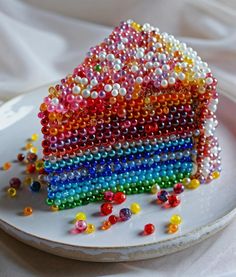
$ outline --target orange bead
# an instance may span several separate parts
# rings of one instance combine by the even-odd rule
[[[179,226],[176,224],[172,224],[171,222],[168,226],[167,231],[170,235],[171,234],[175,233],[179,230]]]
[[[24,216],[28,216],[32,214],[33,211],[31,207],[25,207],[23,210],[23,212]]]
[[[13,165],[9,162],[7,162],[3,164],[3,170],[9,170],[12,166]]]
[[[104,221],[102,227],[101,228],[102,230],[106,230],[110,228],[112,224],[111,223],[110,221]]]

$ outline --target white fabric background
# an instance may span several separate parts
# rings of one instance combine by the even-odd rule
[[[149,22],[164,31],[171,33],[187,42],[207,61],[218,79],[220,91],[232,99],[236,100],[236,0],[202,0],[198,1],[150,0],[65,0],[0,0],[0,103],[19,94],[60,79],[80,63],[89,47],[98,43],[122,20],[131,18],[141,23]],[[164,257],[147,261],[115,264],[92,264],[69,260],[50,255],[24,245],[0,231],[0,276],[129,276],[232,276],[236,276],[236,220],[230,226],[220,233],[202,243],[181,252]]]

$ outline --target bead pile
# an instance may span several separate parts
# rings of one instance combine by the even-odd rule
[[[157,183],[162,188],[168,188],[185,178],[197,179],[199,183],[208,183],[221,171],[219,154],[220,150],[214,133],[217,123],[215,113],[218,101],[218,94],[216,90],[217,81],[213,76],[207,64],[203,62],[196,52],[167,33],[163,33],[148,24],[141,25],[129,20],[121,23],[99,46],[91,47],[83,63],[74,69],[73,73],[62,79],[60,84],[49,88],[49,94],[41,105],[38,116],[41,120],[43,137],[42,144],[48,183],[48,205],[56,205],[60,209],[71,208],[101,199],[103,192],[107,190],[124,192],[128,194],[149,192],[153,184]],[[198,183],[194,182],[189,188],[196,188]]]

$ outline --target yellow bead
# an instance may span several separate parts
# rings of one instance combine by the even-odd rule
[[[32,184],[34,180],[33,179],[32,177],[28,176],[26,176],[23,181],[23,184],[26,186],[28,186]]]
[[[30,152],[36,154],[38,152],[38,148],[33,146],[30,148]]]
[[[86,231],[85,229],[85,233],[89,234],[95,232],[96,228],[94,224],[92,224],[88,223],[87,226]]]
[[[178,231],[179,227],[177,224],[169,224],[167,230],[168,233],[171,234],[176,233]]]
[[[190,183],[187,187],[190,189],[195,189],[199,187],[200,185],[200,184],[199,180],[195,179],[192,179]]]
[[[212,174],[212,178],[215,179],[219,178],[220,176],[220,172],[218,171],[214,171]]]
[[[135,214],[139,213],[141,210],[141,208],[139,204],[135,202],[131,204],[130,208],[132,213]]]
[[[175,214],[171,216],[170,221],[171,224],[175,224],[178,225],[182,223],[182,219],[180,215],[176,214]]]
[[[86,220],[86,218],[87,218],[85,213],[81,212],[77,213],[75,217],[76,221],[82,220]]]
[[[7,191],[8,195],[11,197],[15,197],[16,195],[16,189],[14,188],[9,188]]]
[[[3,164],[3,170],[9,170],[11,168],[12,164],[9,162],[7,162]]]
[[[28,216],[32,214],[33,211],[31,207],[25,207],[23,210],[23,212],[24,216]]]
[[[151,193],[153,194],[157,194],[159,190],[160,191],[161,190],[160,186],[156,184],[154,184],[151,189]]]
[[[37,135],[39,134],[34,133],[33,135],[32,133],[31,140],[33,141],[37,141],[39,136]]]
[[[27,143],[25,146],[26,151],[27,150],[28,150],[32,149],[30,148],[34,146],[33,145],[32,143]]]
[[[188,186],[190,184],[191,180],[190,178],[184,178],[182,181],[182,182],[184,186]]]
[[[36,165],[36,170],[39,171],[43,169],[44,167],[44,162],[42,160],[38,160],[37,162],[36,160],[35,167]]]
[[[51,208],[52,212],[53,210],[54,212],[59,210],[58,206],[54,205],[52,205]]]

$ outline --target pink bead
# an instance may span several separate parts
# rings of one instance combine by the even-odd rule
[[[82,220],[80,220],[75,223],[75,228],[80,232],[84,232],[86,230],[87,226],[87,225],[86,221]]]
[[[44,103],[49,104],[51,103],[51,98],[47,97],[44,98]]]
[[[111,202],[113,200],[114,194],[112,191],[106,191],[104,194],[104,200],[107,201]]]
[[[55,110],[55,106],[53,105],[49,105],[48,108],[48,112],[54,112]]]
[[[67,95],[66,99],[68,103],[72,103],[75,99],[74,95],[72,94],[68,94],[70,95]]]
[[[58,113],[63,112],[64,108],[62,104],[59,104],[56,108],[56,110]]]

